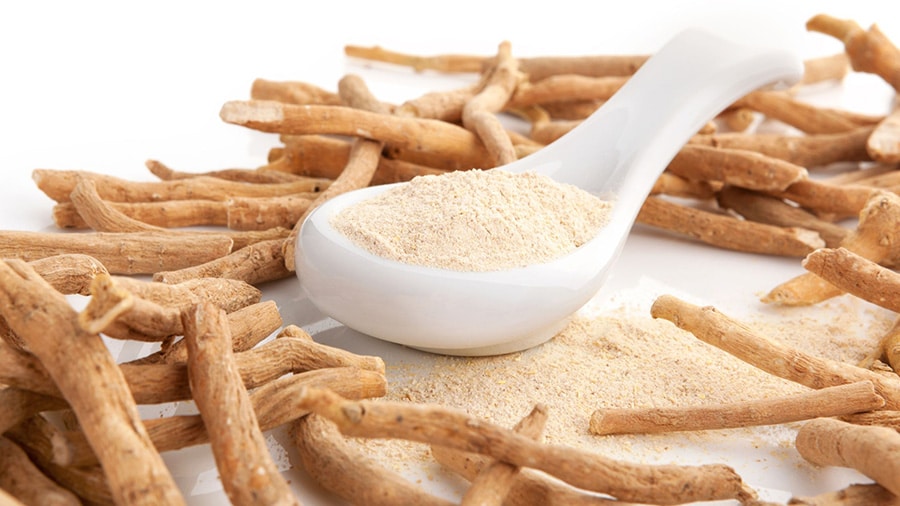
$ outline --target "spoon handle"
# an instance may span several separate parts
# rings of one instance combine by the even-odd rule
[[[535,170],[555,179],[616,200],[620,218],[632,220],[656,179],[680,149],[701,127],[740,97],[765,85],[781,82],[794,83],[802,76],[802,62],[798,56],[788,50],[741,45],[701,30],[689,29],[675,36],[644,64],[613,97],[580,125],[547,147],[508,166],[513,170]]]

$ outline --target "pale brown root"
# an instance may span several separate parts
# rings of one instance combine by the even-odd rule
[[[900,162],[900,108],[895,108],[894,111],[878,124],[868,139],[867,144],[867,151],[874,160],[884,163],[896,163]]]
[[[242,352],[251,349],[261,342],[279,328],[283,323],[275,301],[268,300],[236,310],[228,315],[233,344],[232,348],[234,352]],[[186,362],[187,358],[186,344],[183,339],[173,343],[161,352],[161,361],[169,363],[177,363]]]
[[[0,236],[0,258],[16,258],[26,261],[32,261],[63,254],[86,254],[96,259],[112,274],[149,274],[164,270],[182,269],[223,257],[231,252],[233,241],[227,236],[208,236],[178,237],[151,232],[129,233],[104,233],[98,232],[70,234],[18,231],[1,231]]]
[[[183,504],[184,500],[159,454],[153,449],[123,375],[99,336],[84,332],[77,323],[77,316],[63,295],[55,291],[24,263],[7,262],[0,262],[0,309],[12,329],[27,342],[29,349],[37,355],[74,411],[100,461],[117,501],[123,504]],[[78,363],[81,367],[69,367],[73,363]]]
[[[552,478],[544,473],[525,468],[521,469],[503,503],[512,506],[638,506],[633,503],[621,501],[573,487],[564,482]],[[432,445],[431,454],[440,465],[469,480],[474,480],[479,473],[493,462],[491,458],[483,455]]]
[[[233,355],[231,338],[225,312],[210,303],[201,303],[185,313],[183,319],[188,351],[188,374],[192,395],[210,439],[211,447],[223,487],[231,503],[237,505],[271,504],[275,505],[300,504],[272,459]]]
[[[437,120],[384,115],[341,106],[298,106],[268,101],[232,101],[224,104],[219,115],[224,121],[257,130],[292,135],[323,134],[346,135],[380,141],[399,149],[430,153],[434,156],[454,159],[470,168],[490,167],[490,158],[477,136],[462,127]]]
[[[29,262],[32,268],[46,281],[58,291],[64,294],[90,295],[90,284],[96,276],[108,273],[105,267],[96,259],[88,255],[74,253],[47,257]]]
[[[79,322],[86,331],[94,333],[103,333],[109,337],[142,341],[159,341],[169,337],[183,334],[181,312],[202,301],[211,303],[229,313],[260,301],[261,292],[253,286],[238,280],[226,280],[218,278],[204,278],[186,281],[178,285],[140,282],[127,278],[113,278],[107,275],[97,275],[91,285],[91,299],[79,315]],[[204,293],[202,284],[218,287],[220,292],[212,295],[208,290]],[[198,293],[191,292],[193,287],[199,287]],[[170,293],[164,293],[166,289],[158,287],[168,287]]]
[[[152,232],[177,236],[193,237],[210,235],[215,236],[225,235],[233,240],[233,249],[237,250],[254,243],[269,239],[288,237],[289,230],[285,228],[271,228],[264,230],[240,231],[223,230],[217,231],[192,231],[172,230],[141,222],[129,217],[115,209],[102,199],[97,191],[96,183],[87,179],[83,179],[78,182],[70,195],[72,204],[87,226],[99,232]]]
[[[484,467],[472,481],[470,486],[462,497],[461,506],[501,506],[515,483],[521,468],[507,463],[494,461]],[[515,432],[540,442],[548,416],[547,406],[538,405],[513,428]]]
[[[715,194],[717,202],[722,209],[731,209],[746,219],[761,223],[782,227],[794,227],[810,230],[817,232],[824,242],[825,246],[832,247],[841,243],[850,231],[844,227],[822,219],[811,213],[782,199],[750,190],[737,187],[726,187]]]
[[[823,248],[810,253],[802,263],[805,268],[841,290],[874,304],[900,313],[900,274],[877,264],[845,248]]]
[[[409,504],[450,506],[451,501],[435,496],[371,459],[351,446],[330,420],[310,413],[294,422],[291,429],[292,439],[298,451],[304,469],[318,484],[335,495],[355,504],[380,505]]]
[[[854,70],[875,74],[881,77],[896,90],[900,92],[900,51],[875,24],[867,30],[863,30],[855,21],[839,19],[825,14],[819,14],[807,21],[807,29],[830,35],[844,43],[846,53]]]
[[[71,492],[61,487],[41,472],[31,461],[23,449],[6,437],[0,436],[0,490],[4,490],[24,504],[38,504],[52,506],[81,505],[80,500]]]
[[[880,411],[868,412],[842,416],[840,419],[846,422],[861,425],[881,426],[891,428],[900,432],[900,411],[888,411],[882,410]]]
[[[895,194],[877,190],[862,208],[856,228],[844,237],[839,245],[877,263],[893,264],[900,255],[900,198]],[[842,289],[813,273],[805,273],[779,284],[762,298],[762,302],[793,306],[815,304],[844,293]]]
[[[656,299],[651,308],[651,316],[670,321],[680,328],[690,332],[699,339],[720,349],[772,375],[816,389],[863,381],[871,381],[879,395],[885,399],[885,409],[897,409],[900,405],[900,378],[894,378],[849,364],[817,357],[759,335],[746,325],[723,314],[712,307],[700,307],[681,300],[671,295],[664,295]]]
[[[857,128],[847,132],[828,134],[813,134],[800,136],[762,133],[749,134],[733,132],[695,135],[689,143],[716,147],[748,150],[784,160],[809,169],[825,166],[837,162],[860,161],[871,161],[870,157],[866,150],[866,142],[874,127],[867,126]]]
[[[227,203],[226,216],[226,227],[235,230],[265,230],[277,227],[293,229],[310,208],[316,198],[328,192],[326,189],[323,193],[304,194],[267,198],[235,198]]]
[[[297,373],[329,367],[354,367],[383,374],[385,369],[384,361],[380,357],[355,354],[345,350],[302,339],[285,337],[271,341],[246,351],[235,354],[246,388],[251,389],[259,387],[288,373]],[[119,366],[136,404],[156,404],[190,399],[185,363],[164,363],[134,364],[126,363]],[[0,380],[9,385],[50,396],[61,397],[60,392],[41,363],[29,353],[14,349],[0,341]]]
[[[797,228],[780,227],[742,220],[729,216],[686,206],[658,197],[650,197],[646,199],[636,219],[641,223],[691,237],[708,244],[725,249],[782,256],[803,257],[815,249],[824,246],[824,242],[816,232]]]
[[[563,101],[585,101],[608,100],[624,85],[628,78],[618,76],[594,77],[572,74],[567,75],[554,75],[541,80],[520,84],[511,96],[507,107],[514,109]]]
[[[82,179],[95,181],[100,196],[103,200],[115,202],[150,202],[197,199],[219,201],[225,201],[234,197],[267,197],[300,193],[323,191],[330,183],[329,179],[305,178],[293,182],[265,184],[251,184],[229,181],[213,177],[200,176],[189,179],[166,181],[130,181],[112,176],[85,171],[75,171],[44,169],[35,169],[32,176],[39,189],[56,202],[69,202],[69,197],[75,186]]]
[[[301,135],[297,136],[280,136],[285,145],[284,152],[278,162],[260,167],[261,171],[279,170],[308,176],[335,179],[348,164],[352,141],[320,135]],[[438,167],[428,167],[397,159],[387,158],[382,156],[372,180],[372,184],[380,184],[407,181],[418,175],[439,174],[444,172]],[[449,161],[453,164],[450,168],[457,169],[457,162]],[[440,163],[448,163],[443,159]]]
[[[808,59],[804,61],[804,72],[799,85],[807,85],[832,80],[842,80],[850,71],[849,59],[845,52],[841,52],[832,55]]]
[[[258,100],[271,100],[302,105],[307,104],[338,105],[341,103],[340,97],[335,93],[306,82],[296,81],[275,81],[258,78],[253,81],[250,92],[251,98]]]
[[[172,228],[198,226],[224,226],[228,223],[227,219],[228,201],[193,200],[177,200],[154,202],[137,202],[133,203],[117,202],[106,202],[110,207],[130,218],[152,225],[167,228]],[[71,201],[54,204],[52,212],[54,221],[58,228],[88,229],[88,225],[79,214]]]
[[[590,431],[596,435],[653,433],[679,431],[692,431],[722,429],[760,425],[773,425],[830,416],[837,416],[879,409],[884,406],[884,399],[877,394],[871,382],[864,381],[831,387],[791,396],[769,399],[760,399],[727,404],[699,406],[683,406],[668,408],[602,408],[593,412],[590,422]]]
[[[675,197],[688,198],[703,200],[711,198],[716,195],[715,183],[711,183],[704,181],[699,181],[689,180],[668,172],[664,172],[656,179],[649,195],[667,195]]]
[[[265,282],[286,278],[293,274],[285,266],[282,248],[284,243],[284,239],[274,239],[256,243],[224,256],[218,257],[204,263],[195,264],[179,270],[161,269],[154,271],[153,280],[166,283],[179,283],[190,279],[208,277],[216,277],[240,280],[253,285]]]
[[[284,376],[262,386],[250,393],[250,399],[261,430],[268,431],[306,415],[308,411],[297,405],[298,394],[306,387],[318,387],[331,389],[346,397],[356,399],[380,397],[386,393],[387,383],[383,374],[350,367],[320,369]],[[170,451],[210,442],[209,436],[200,415],[178,415],[144,420],[145,425],[156,449],[161,452]],[[96,464],[96,458],[87,446],[80,431],[71,431],[66,434],[77,454],[73,465],[86,466]]]
[[[819,466],[839,466],[853,468],[872,479],[895,495],[900,495],[900,434],[895,430],[883,427],[856,425],[829,418],[820,418],[803,424],[798,432],[795,443],[798,451],[807,461]]]
[[[0,388],[0,434],[5,433],[8,429],[41,412],[66,408],[67,404],[61,399],[10,386]]]
[[[255,184],[282,183],[296,181],[302,178],[294,174],[278,171],[262,171],[255,169],[224,169],[201,172],[191,172],[177,171],[156,160],[149,160],[145,164],[149,171],[160,179],[166,181],[192,178],[202,176],[213,177],[230,181]]]
[[[850,184],[846,185],[838,185],[814,179],[804,179],[793,184],[783,191],[775,192],[769,192],[774,196],[791,201],[825,219],[833,221],[857,217],[870,199],[878,194],[880,190],[867,186]]]
[[[463,72],[468,73],[474,73],[480,71],[487,57],[472,55],[461,55],[447,54],[426,56],[403,53],[386,49],[379,46],[367,46],[345,45],[344,50],[345,56],[410,67],[418,71],[429,70],[451,73]]]
[[[5,435],[13,441],[24,448],[28,448],[29,453],[38,456],[40,460],[45,460],[58,465],[67,466],[72,464],[75,454],[75,450],[71,443],[61,429],[51,422],[42,414],[37,414],[25,420],[7,431]]]
[[[812,496],[792,497],[787,504],[793,506],[900,506],[900,498],[878,484],[853,484],[843,489]]]
[[[722,112],[717,116],[716,120],[724,124],[728,131],[735,132],[744,132],[756,121],[756,113],[751,109],[747,107],[732,107]]]
[[[307,389],[304,398],[308,409],[336,423],[341,432],[348,436],[374,438],[399,438],[471,452],[481,453],[514,465],[539,469],[580,488],[606,493],[622,500],[666,504],[705,500],[746,497],[748,493],[739,476],[730,467],[719,465],[691,466],[662,465],[656,466],[617,461],[572,447],[545,445],[482,420],[477,420],[460,411],[440,406],[381,401],[348,401],[327,390]]]
[[[692,145],[688,144],[682,148],[668,165],[667,170],[688,179],[704,181],[716,181],[744,188],[766,191],[774,191],[785,190],[791,185],[807,177],[807,172],[805,168],[782,160],[750,151]]]
[[[535,81],[554,75],[563,74],[577,74],[589,76],[630,76],[647,60],[648,55],[586,55],[584,56],[546,56],[523,58],[520,63],[522,71]],[[425,56],[411,54],[388,50],[377,46],[369,47],[349,45],[344,48],[347,56],[411,67],[416,70],[429,70],[452,73],[474,73],[481,72],[483,68],[493,62],[493,57],[476,55],[445,54]]]
[[[508,102],[520,79],[517,60],[511,55],[511,46],[509,42],[502,42],[493,66],[487,73],[488,77],[484,87],[464,105],[462,112],[462,124],[480,138],[492,161],[492,166],[504,165],[517,160],[512,143],[497,115]]]
[[[366,187],[370,184],[377,169],[383,146],[383,142],[359,138],[353,141],[347,164],[331,185],[310,203],[299,218],[284,243],[282,251],[285,268],[289,271],[294,271],[296,241],[301,226],[308,215],[322,204],[334,197],[350,191]],[[389,108],[376,99],[360,77],[353,75],[347,75],[339,83],[339,90],[343,101],[349,105],[376,113],[385,114],[389,113]]]
[[[873,116],[867,117],[857,114],[849,114],[839,109],[820,107],[797,100],[788,93],[781,91],[755,91],[737,100],[736,105],[750,108],[769,118],[778,120],[808,134],[829,134],[845,132],[864,126],[873,126],[882,120],[882,116]]]

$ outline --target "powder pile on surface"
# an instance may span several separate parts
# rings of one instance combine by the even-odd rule
[[[751,461],[748,477],[762,469],[769,477],[776,466],[815,481],[815,471],[792,450],[796,428],[795,424],[692,432],[599,436],[587,432],[591,412],[602,407],[660,407],[706,405],[785,396],[805,392],[808,388],[766,373],[702,341],[668,321],[651,318],[647,312],[626,308],[611,308],[589,316],[579,315],[559,335],[541,346],[518,353],[492,357],[432,357],[427,366],[412,368],[396,365],[388,367],[389,388],[387,399],[452,406],[479,418],[507,427],[515,425],[536,403],[545,403],[551,410],[544,437],[546,443],[577,447],[610,457],[650,463],[725,463],[743,469]],[[840,298],[808,311],[795,311],[741,319],[761,335],[816,356],[854,363],[870,352],[893,320],[889,316],[860,314],[857,307]],[[391,440],[359,441],[365,453],[400,473],[425,466],[436,467],[424,445]]]
[[[463,271],[484,271],[510,269],[549,261],[569,253],[595,236],[608,220],[611,204],[575,186],[557,183],[548,177],[533,173],[513,173],[496,169],[459,171],[420,177],[371,199],[350,206],[333,217],[332,226],[359,246],[379,256],[409,264]]]

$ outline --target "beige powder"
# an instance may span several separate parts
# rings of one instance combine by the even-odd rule
[[[650,318],[648,310],[620,306],[580,316],[550,342],[524,352],[492,357],[430,357],[427,365],[388,367],[389,385],[388,399],[438,404],[462,409],[475,416],[510,428],[537,403],[545,403],[551,410],[545,434],[545,442],[577,447],[624,460],[653,463],[678,462],[685,463],[722,462],[725,457],[715,448],[728,448],[731,454],[754,454],[755,466],[766,472],[766,460],[806,472],[812,480],[817,471],[792,450],[796,424],[750,428],[664,434],[597,436],[587,432],[591,412],[602,407],[659,407],[715,404],[776,397],[808,391],[806,387],[769,375],[698,339],[667,321]],[[818,307],[742,319],[762,335],[821,357],[853,363],[870,352],[893,320],[888,312],[865,314],[853,298],[841,297]],[[395,471],[408,474],[427,468],[430,477],[441,473],[424,445],[392,440],[359,441],[360,448]],[[748,471],[750,482],[760,479]],[[724,461],[739,467],[740,462]]]
[[[574,186],[557,183],[548,177],[532,173],[512,173],[500,170],[469,170],[420,177],[371,199],[347,208],[333,218],[332,226],[361,247],[377,255],[405,263],[463,271],[501,270],[545,262],[565,255],[592,238],[608,220],[611,204]]]

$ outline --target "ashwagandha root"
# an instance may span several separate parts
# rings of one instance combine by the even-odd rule
[[[252,285],[285,278],[291,276],[292,272],[285,267],[283,248],[285,240],[281,239],[273,239],[256,243],[226,255],[215,258],[203,263],[196,264],[177,270],[161,269],[154,271],[153,280],[165,283],[179,283],[190,279],[208,277],[216,277],[240,280]]]
[[[750,151],[694,145],[689,144],[683,147],[667,167],[668,171],[688,179],[706,181],[717,181],[730,185],[751,189],[766,191],[775,191],[784,190],[794,183],[807,177],[807,169],[789,162]]]
[[[378,165],[384,145],[381,141],[357,138],[353,142],[346,166],[328,188],[316,197],[306,208],[295,224],[283,247],[285,270],[294,271],[296,242],[300,227],[307,216],[321,204],[334,197],[353,190],[363,188],[370,184]],[[390,113],[390,108],[376,99],[360,77],[353,75],[347,75],[339,83],[339,92],[344,102],[352,106],[375,113],[386,114]]]
[[[303,135],[293,136],[283,135],[279,136],[284,144],[283,151],[275,161],[260,167],[259,171],[285,171],[306,176],[335,179],[345,167],[349,160],[352,141],[321,135]],[[439,167],[429,167],[394,158],[388,158],[382,155],[379,160],[377,169],[372,179],[372,184],[380,184],[406,181],[418,175],[439,174],[445,172]],[[410,113],[417,117],[433,117],[424,112],[417,112]],[[448,160],[453,163],[449,168],[455,169],[458,165],[456,161]]]
[[[384,115],[341,106],[297,106],[269,101],[232,101],[223,105],[219,115],[224,121],[257,130],[291,135],[324,134],[362,136],[369,139],[376,140],[405,149],[431,152],[437,157],[454,159],[470,168],[489,168],[493,166],[487,153],[477,136],[459,126],[437,120]]]
[[[72,464],[75,452],[73,447],[68,439],[61,429],[51,422],[42,414],[37,414],[6,431],[5,436],[24,448],[28,448],[29,454],[38,455],[40,460],[45,460],[58,465],[68,466]]]
[[[345,435],[372,438],[398,438],[488,455],[498,460],[518,466],[539,469],[578,487],[609,494],[621,500],[667,504],[704,500],[747,497],[749,493],[737,474],[730,467],[719,465],[693,466],[656,466],[614,461],[599,455],[569,447],[544,445],[524,436],[481,420],[475,419],[462,412],[439,406],[380,401],[349,401],[327,390],[307,389],[304,395],[305,404],[310,410],[331,420]]]
[[[238,280],[232,280],[204,278],[186,281],[180,285],[170,285],[155,282],[149,283],[136,281],[130,278],[113,278],[107,275],[97,275],[91,286],[91,298],[78,319],[87,331],[97,333],[103,333],[110,337],[143,341],[159,341],[171,336],[182,335],[181,313],[192,305],[204,301],[215,305],[229,313],[260,301],[261,292],[253,286]],[[213,294],[206,290],[204,297],[203,284],[221,288],[221,293]],[[200,294],[193,293],[191,288],[200,288]],[[142,292],[150,297],[144,297],[134,292]],[[180,295],[177,299],[171,296]]]
[[[497,56],[490,70],[486,72],[488,77],[483,88],[464,105],[462,112],[462,122],[465,127],[476,134],[481,140],[492,159],[492,166],[505,165],[518,159],[508,134],[496,114],[501,111],[510,99],[520,79],[517,60],[511,55],[511,46],[509,42],[502,42],[499,47]]]
[[[279,227],[275,227],[262,230],[236,231],[231,230],[199,231],[172,230],[141,222],[127,216],[106,203],[98,193],[95,182],[88,179],[81,179],[70,194],[72,204],[87,226],[99,232],[144,232],[192,237],[208,235],[225,235],[233,240],[233,249],[237,250],[254,243],[269,239],[284,238],[288,236],[290,230]]]
[[[351,367],[317,369],[302,373],[283,376],[250,392],[250,399],[261,430],[268,431],[306,415],[308,411],[297,405],[297,394],[307,387],[329,388],[343,396],[355,399],[381,397],[386,393],[387,383],[383,374]],[[156,449],[162,453],[209,442],[209,436],[200,415],[178,415],[143,420]],[[87,466],[96,463],[96,458],[88,446],[81,431],[70,431],[66,433],[76,455],[72,465]]]
[[[39,275],[59,292],[65,294],[89,295],[91,283],[97,275],[109,274],[107,270],[98,260],[88,255],[79,254],[65,254],[42,258],[28,263]]]
[[[162,459],[153,449],[125,380],[99,336],[84,332],[77,323],[77,316],[63,295],[57,292],[24,263],[7,261],[0,264],[0,311],[11,327],[28,345],[29,349],[37,355],[75,413],[101,463],[115,498],[120,504],[184,504],[183,499]],[[69,367],[76,362],[80,367]]]
[[[10,386],[0,388],[0,434],[5,433],[8,429],[41,412],[62,409],[68,406],[63,400],[57,397],[49,396]]]
[[[807,22],[807,29],[829,35],[843,42],[852,68],[857,71],[872,73],[880,76],[896,90],[900,92],[900,51],[884,34],[876,25],[872,25],[868,30],[864,30],[855,21],[839,19],[823,13],[810,18]]]
[[[825,166],[837,162],[860,161],[870,161],[871,159],[866,149],[867,141],[873,130],[874,126],[864,126],[845,132],[830,134],[813,134],[801,136],[763,133],[736,133],[732,132],[695,135],[689,142],[695,144],[726,148],[748,150],[784,160],[809,169]]]
[[[859,127],[873,126],[879,123],[883,116],[864,116],[856,114],[849,114],[843,110],[816,106],[795,99],[789,93],[782,91],[755,91],[739,99],[735,105],[750,108],[770,118],[775,119],[809,134],[825,134],[846,132]]]
[[[854,484],[840,490],[827,492],[813,496],[795,496],[789,500],[788,505],[793,506],[896,506],[900,503],[900,499],[882,486],[874,484]]]
[[[4,490],[24,504],[39,504],[57,506],[81,505],[81,501],[71,492],[63,488],[45,475],[32,462],[24,450],[6,437],[0,436],[0,490]]]
[[[637,222],[692,237],[705,243],[726,249],[783,256],[804,257],[815,249],[824,246],[824,242],[816,232],[804,229],[780,227],[738,219],[734,217],[690,207],[659,197],[650,196],[646,199],[637,217]]]
[[[450,506],[453,502],[428,493],[421,488],[369,458],[350,446],[332,422],[315,414],[309,414],[293,423],[291,429],[292,439],[297,449],[304,469],[322,487],[353,504],[380,505],[408,504],[442,506]]]
[[[503,503],[512,506],[638,506],[634,503],[609,498],[577,488],[533,469],[524,468],[520,470]],[[445,447],[432,445],[431,452],[436,461],[446,468],[468,480],[474,480],[481,471],[489,466],[493,461],[490,457],[470,452],[463,452]]]
[[[875,387],[876,391],[885,401],[884,409],[896,410],[900,405],[900,378],[895,378],[849,364],[816,357],[756,334],[750,327],[723,314],[712,307],[700,307],[683,301],[672,295],[663,295],[656,299],[651,308],[651,315],[655,318],[662,318],[691,333],[699,339],[720,349],[770,374],[816,389],[869,380]]]
[[[297,373],[329,367],[355,367],[384,374],[385,363],[380,357],[360,355],[341,349],[328,346],[305,339],[285,337],[271,341],[246,351],[234,354],[247,389],[259,387],[288,373]],[[119,366],[134,400],[137,404],[156,404],[190,399],[186,365],[182,363],[166,363],[134,364],[126,363]],[[9,385],[50,396],[60,397],[61,393],[51,379],[48,372],[35,357],[28,353],[13,348],[7,344],[0,342],[0,381]]]
[[[840,289],[864,300],[896,312],[900,312],[900,274],[892,270],[881,266],[845,248],[823,248],[810,253],[802,263],[804,268]]]
[[[846,235],[839,246],[856,253],[874,262],[890,264],[900,257],[900,196],[889,192],[876,191],[860,212],[856,228]],[[813,273],[806,273],[790,279],[776,286],[762,298],[762,302],[793,306],[815,304],[841,294],[843,290]]]
[[[787,423],[821,417],[845,415],[879,409],[884,406],[884,399],[878,395],[870,381],[863,381],[833,387],[829,387],[797,395],[770,399],[761,399],[725,404],[663,408],[602,408],[593,412],[590,421],[590,431],[596,435],[653,433],[677,431],[695,431]]]
[[[232,344],[225,312],[209,302],[196,305],[193,309],[184,313],[183,322],[188,351],[188,374],[192,395],[207,431],[223,487],[231,503],[237,505],[267,504],[276,505],[300,504],[272,459],[232,352]]]
[[[820,418],[803,424],[798,432],[795,443],[798,452],[808,461],[818,466],[840,466],[853,468],[872,479],[895,495],[900,495],[900,434],[895,430],[884,427],[856,425],[829,418]]]
[[[720,208],[732,210],[744,218],[752,221],[782,227],[793,227],[814,231],[819,234],[826,246],[831,247],[839,245],[850,232],[846,227],[824,220],[800,207],[791,204],[782,199],[762,193],[733,186],[727,186],[715,193],[715,199]]]
[[[148,160],[145,165],[149,171],[160,179],[166,181],[185,179],[203,176],[213,177],[231,181],[255,184],[282,183],[296,181],[302,179],[300,176],[282,171],[263,171],[255,169],[225,169],[202,172],[189,172],[177,171],[156,160]]]
[[[72,192],[80,180],[87,179],[95,182],[101,198],[106,201],[119,202],[147,202],[197,199],[223,201],[236,197],[268,197],[309,192],[323,191],[330,183],[328,179],[306,178],[286,183],[250,184],[225,180],[220,178],[199,176],[194,178],[169,181],[130,181],[112,176],[85,171],[75,171],[44,169],[35,169],[33,173],[33,178],[39,189],[56,202],[68,202]]]
[[[900,162],[900,131],[900,107],[896,107],[888,116],[877,125],[870,136],[867,141],[867,151],[873,160],[884,163],[895,163]]]
[[[298,81],[275,81],[259,78],[254,80],[251,86],[250,97],[256,100],[273,100],[286,103],[301,104],[340,105],[341,100],[338,94],[310,83]]]
[[[485,466],[471,482],[470,486],[462,496],[461,506],[501,506],[512,488],[521,469],[508,463],[495,461]],[[538,405],[512,429],[517,433],[528,437],[540,442],[548,416],[548,408],[544,405]]]
[[[87,254],[101,263],[109,273],[126,275],[147,274],[190,267],[223,257],[232,252],[233,240],[225,235],[205,236],[174,236],[152,232],[126,233],[87,233],[67,234],[19,231],[0,231],[0,258],[15,258],[27,261],[32,261],[63,254]]]

